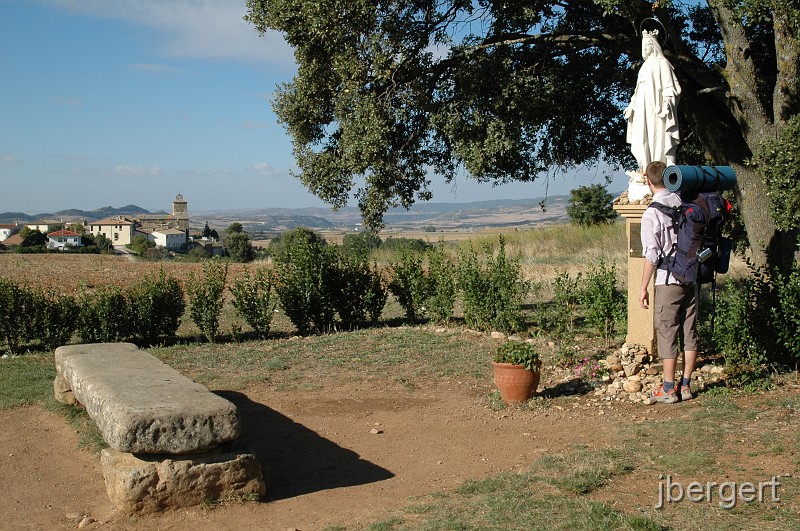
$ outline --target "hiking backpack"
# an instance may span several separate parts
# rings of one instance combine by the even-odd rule
[[[723,224],[730,216],[731,204],[716,192],[706,192],[681,197],[682,203],[679,207],[673,207],[653,201],[650,206],[662,212],[670,218],[676,235],[676,240],[667,256],[663,257],[658,267],[667,270],[675,279],[684,284],[701,284],[715,281],[715,273],[727,273],[732,245],[732,240],[722,237],[721,230]]]

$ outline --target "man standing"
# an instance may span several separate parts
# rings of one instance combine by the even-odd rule
[[[698,347],[696,293],[693,285],[680,283],[665,269],[658,268],[677,240],[671,218],[655,208],[646,208],[641,221],[641,240],[645,260],[640,292],[640,306],[645,309],[649,308],[650,296],[648,290],[651,278],[655,272],[654,308],[658,355],[662,359],[664,368],[663,385],[651,395],[656,402],[673,403],[679,401],[679,394],[676,388],[675,375],[680,340],[683,339],[684,355],[684,365],[680,388],[680,400],[692,400],[690,382],[696,359]],[[647,166],[645,172],[648,186],[653,196],[653,201],[673,207],[679,206],[682,202],[678,195],[667,190],[664,185],[663,173],[667,165],[656,160]]]

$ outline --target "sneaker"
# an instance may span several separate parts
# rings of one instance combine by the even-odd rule
[[[688,386],[682,386],[680,392],[681,401],[686,401],[691,400],[693,399],[693,395],[691,391],[690,386],[686,385]]]
[[[679,400],[675,387],[668,392],[664,391],[663,384],[661,387],[652,393],[651,398],[656,402],[660,402],[670,404],[677,403]]]

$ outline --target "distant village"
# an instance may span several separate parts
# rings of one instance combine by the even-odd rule
[[[84,235],[88,234],[95,238],[102,236],[106,238],[117,252],[125,252],[138,236],[158,247],[171,251],[186,250],[201,247],[210,255],[222,255],[223,247],[213,239],[205,237],[201,234],[190,234],[189,226],[188,203],[180,193],[172,203],[172,214],[141,214],[133,216],[120,215],[98,220],[88,220],[84,218],[58,219],[44,219],[29,223],[16,224],[0,224],[0,246],[11,250],[24,242],[22,233],[24,228],[41,232],[47,239],[46,248],[56,250],[76,249],[82,247]]]

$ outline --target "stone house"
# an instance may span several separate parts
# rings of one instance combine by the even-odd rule
[[[122,216],[118,217],[89,222],[87,231],[95,237],[101,234],[110,240],[114,246],[124,246],[133,242],[135,227],[135,222]]]
[[[21,229],[21,225],[15,224],[0,224],[0,243],[6,239],[10,236],[16,233]]]
[[[64,250],[67,246],[78,247],[82,246],[80,234],[66,229],[61,230],[55,231],[47,234],[48,241],[46,246],[50,249],[57,249]]]
[[[49,233],[54,228],[58,226],[64,226],[64,224],[61,220],[51,219],[42,219],[35,222],[26,224],[27,227],[32,230],[37,230],[45,234]]]
[[[169,250],[176,250],[187,244],[187,236],[186,231],[173,228],[169,228],[167,229],[160,229],[151,231],[152,240],[157,245],[155,246],[163,247]]]

